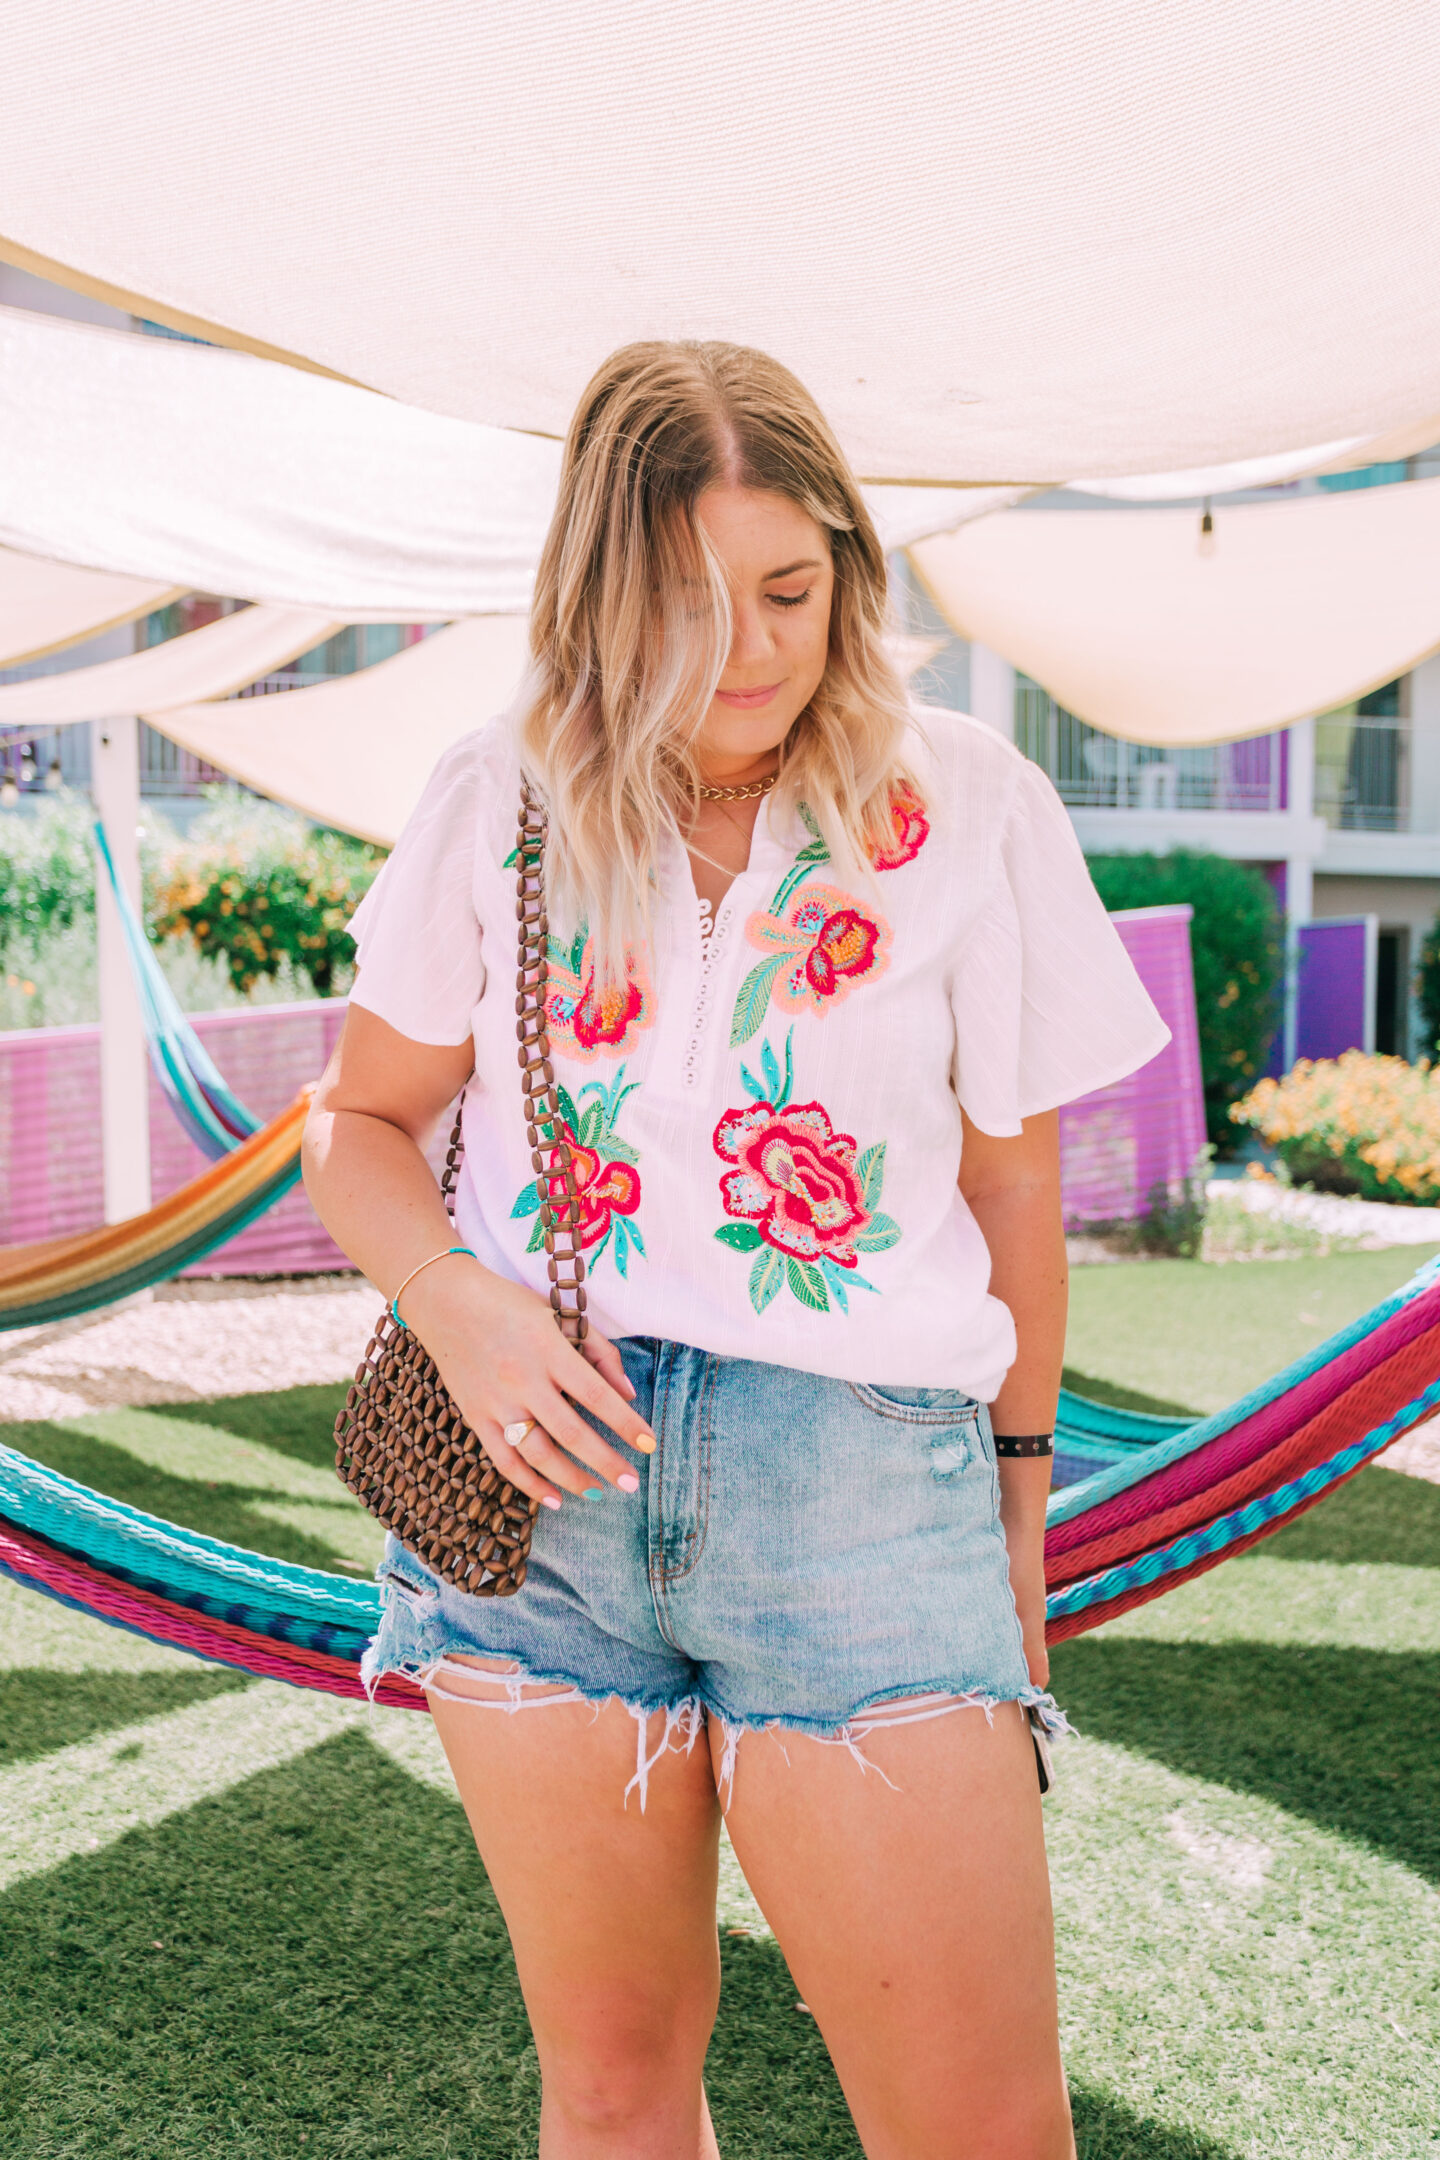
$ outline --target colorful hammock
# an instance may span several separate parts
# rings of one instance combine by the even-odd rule
[[[1360,1320],[1220,1414],[1139,1445],[1135,1417],[1070,1395],[1065,1408],[1074,1433],[1099,1445],[1108,1432],[1123,1458],[1056,1492],[1051,1500],[1046,1543],[1050,1641],[1062,1641],[1149,1600],[1251,1546],[1323,1498],[1411,1426],[1440,1407],[1440,1260]],[[380,1594],[374,1585],[268,1559],[150,1517],[83,1487],[11,1450],[0,1448],[0,1570],[30,1587],[144,1636],[251,1673],[348,1696],[362,1695],[358,1660],[379,1619]],[[423,1694],[392,1675],[380,1684],[378,1701],[424,1709]]]

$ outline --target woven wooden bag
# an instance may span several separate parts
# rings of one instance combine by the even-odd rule
[[[366,1508],[442,1579],[480,1597],[510,1595],[524,1584],[537,1504],[506,1480],[452,1401],[434,1363],[413,1333],[395,1321],[387,1308],[380,1318],[336,1423],[337,1473]],[[517,845],[517,1032],[528,1135],[542,1214],[552,1310],[563,1335],[578,1345],[587,1334],[584,1264],[578,1243],[580,1216],[572,1150],[557,1103],[546,1019],[548,921],[544,901],[545,814],[523,779]],[[453,1193],[463,1149],[461,1120],[456,1116],[441,1184],[446,1207],[453,1219]]]

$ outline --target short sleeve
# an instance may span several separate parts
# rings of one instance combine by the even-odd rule
[[[482,816],[480,737],[470,735],[440,759],[386,864],[352,919],[349,930],[357,945],[358,974],[349,999],[415,1041],[438,1046],[459,1045],[472,1034],[472,1014],[485,985],[481,927],[475,905],[475,854]]]
[[[1092,883],[1070,819],[1046,775],[1026,760],[1001,834],[998,870],[980,913],[962,942],[951,981],[956,1034],[955,1091],[969,1116],[983,1131],[999,1137],[1018,1134],[1022,1119],[1064,1104],[1127,1076],[1159,1053],[1171,1039]]]

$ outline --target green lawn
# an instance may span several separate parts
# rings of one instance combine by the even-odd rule
[[[534,2153],[537,2071],[503,1930],[427,1719],[377,1712],[207,1668],[0,1582],[0,2154],[39,2160],[502,2160]],[[1271,1542],[1057,1653],[1055,1687],[1084,1736],[1064,1750],[1047,1817],[1056,1893],[1065,2038],[1082,2160],[1404,2160],[1440,2152],[1440,1964],[1435,1955],[1440,1856],[1440,1761],[1430,1735],[1440,1669],[1440,1488],[1372,1469]],[[374,1553],[377,1533],[329,1477],[329,1429],[342,1389],[314,1389],[5,1428],[10,1443],[193,1526],[278,1554],[359,1570]],[[1071,1363],[1172,1402],[1221,1402],[1293,1352],[1312,1323],[1334,1327],[1405,1278],[1413,1256],[1363,1255],[1216,1269],[1167,1262],[1081,1271]],[[708,2079],[725,2160],[856,2160],[858,2149],[819,2038],[731,1860],[721,1897],[725,1986]],[[1201,1312],[1207,1351],[1187,1350]]]
[[[1191,1261],[1165,1260],[1086,1266],[1072,1271],[1067,1363],[1080,1386],[1086,1374],[1159,1400],[1207,1413],[1220,1409],[1399,1288],[1432,1254],[1424,1248],[1407,1248],[1217,1266]]]

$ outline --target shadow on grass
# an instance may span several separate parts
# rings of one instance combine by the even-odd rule
[[[261,1514],[252,1503],[269,1497],[289,1508],[304,1504],[290,1495],[258,1488],[179,1477],[143,1462],[123,1447],[43,1421],[5,1425],[5,1443],[64,1475],[139,1510],[254,1552],[296,1564],[333,1571],[340,1557],[326,1541]]]
[[[168,1418],[219,1429],[265,1445],[315,1467],[333,1470],[335,1460],[334,1425],[348,1388],[343,1384],[313,1384],[283,1390],[165,1405],[162,1413]]]
[[[88,2160],[272,2160],[279,2154],[343,2160],[529,2160],[535,2150],[538,2090],[534,2055],[504,1928],[459,1809],[398,1772],[359,1734],[349,1734],[209,1802],[14,1887],[0,1899],[5,1956],[0,1972],[0,2154]],[[771,1945],[726,1940],[725,1999],[707,2078],[725,2160],[860,2160],[847,2112],[814,2023],[795,2011],[795,1987]]]
[[[108,1732],[248,1685],[248,1675],[197,1666],[194,1671],[104,1672],[70,1673],[28,1668],[0,1672],[0,1770]]]
[[[1440,1762],[1434,1747],[1430,1713],[1440,1682],[1440,1653],[1384,1653],[1355,1648],[1281,1647],[1251,1643],[1171,1643],[1104,1637],[1063,1643],[1054,1653],[1052,1687],[1082,1734],[1120,1744],[1178,1771],[1263,1797],[1440,1882]]]
[[[1198,2133],[1148,2117],[1142,2117],[1090,2087],[1070,2088],[1078,2160],[1238,2160],[1232,2149]]]
[[[1258,1548],[1268,1557],[1284,1560],[1392,1564],[1440,1569],[1440,1487],[1416,1477],[1369,1467]]]

